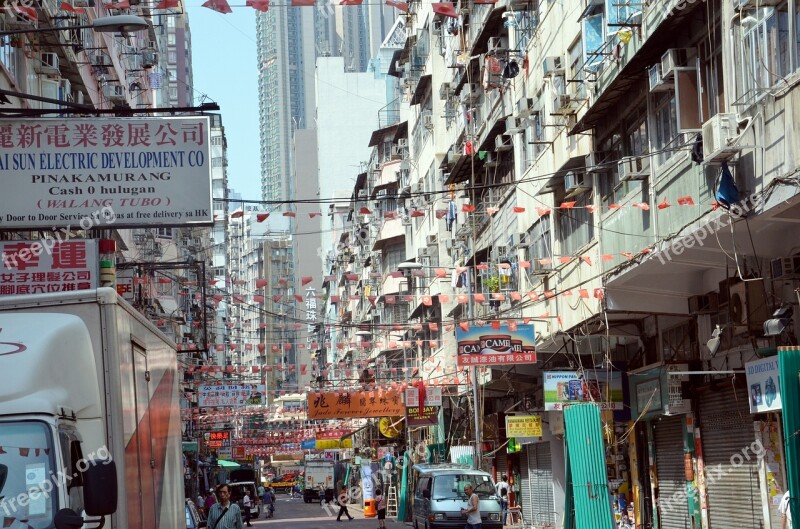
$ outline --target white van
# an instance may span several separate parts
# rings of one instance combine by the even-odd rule
[[[467,497],[463,490],[465,485],[472,484],[478,497],[483,529],[502,529],[502,519],[500,498],[496,494],[495,484],[488,473],[461,465],[435,464],[419,464],[414,466],[416,484],[413,502],[413,529],[463,529],[466,519],[460,510],[467,507]]]

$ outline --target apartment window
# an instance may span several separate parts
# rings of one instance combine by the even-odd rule
[[[167,44],[173,46],[176,44],[176,37],[174,33],[171,33],[167,35]],[[172,20],[171,16],[168,20]]]
[[[166,20],[166,26],[169,28],[174,28],[176,24],[176,21],[174,16],[165,16]]]
[[[678,132],[677,110],[675,92],[669,91],[661,94],[654,99],[653,112],[654,148],[657,153],[657,157],[659,165],[665,163],[676,151],[674,150],[680,147],[682,135]]]
[[[584,62],[583,46],[580,38],[568,51],[570,64],[568,74],[568,92],[575,95],[578,98],[584,98],[586,93],[583,70]]]
[[[770,7],[742,12],[740,26],[741,42],[740,51],[741,65],[740,74],[740,101],[746,104],[758,98],[781,79],[790,73],[790,44],[788,4],[784,4],[778,8]]]
[[[172,49],[171,49],[169,50],[168,51],[168,63],[171,64],[175,64],[177,61],[177,54],[176,50]]]
[[[223,140],[222,136],[215,136],[211,138],[211,144],[215,146],[222,146],[223,142],[222,140]]]
[[[585,206],[591,205],[592,197],[592,193],[583,193],[578,197],[574,208],[570,209],[558,209],[556,213],[558,225],[558,233],[560,244],[560,255],[573,255],[593,238],[593,223],[592,215]]]
[[[177,86],[170,86],[169,91],[169,96],[171,99],[175,99],[178,97],[178,93]]]
[[[398,270],[400,264],[406,260],[405,249],[405,243],[394,245],[385,248],[383,255],[383,269],[384,273],[389,273]]]
[[[526,237],[528,242],[527,255],[527,260],[546,259],[550,259],[554,256],[552,254],[551,231],[551,215],[542,217],[531,226],[527,233]]]
[[[224,158],[222,157],[212,157],[212,162],[211,166],[214,167],[222,167]]]
[[[157,228],[156,231],[156,237],[161,238],[166,238],[171,239],[173,236],[173,229],[171,228]]]

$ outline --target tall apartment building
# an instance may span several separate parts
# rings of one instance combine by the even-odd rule
[[[800,13],[798,2],[681,2],[630,3],[571,0],[486,4],[456,3],[454,11],[414,1],[409,5],[407,43],[390,70],[400,74],[408,121],[376,130],[368,173],[354,169],[351,201],[337,206],[342,215],[327,284],[325,313],[340,325],[341,338],[332,337],[328,363],[318,367],[320,385],[343,388],[371,385],[369,376],[354,383],[349,372],[365,369],[396,383],[408,369],[452,397],[442,410],[448,433],[435,426],[410,432],[407,442],[439,446],[455,460],[465,437],[482,453],[478,466],[509,477],[511,500],[533,524],[563,524],[565,512],[577,528],[628,516],[638,527],[779,527],[778,498],[796,485],[796,403],[774,399],[798,388],[796,372],[778,380],[777,366],[796,361],[800,278],[798,243],[789,234],[800,217],[794,109],[799,99],[797,28],[788,23]],[[534,325],[538,362],[465,366],[455,332],[484,327],[489,335],[512,325]],[[514,438],[506,429],[508,417],[544,421],[539,434]]]

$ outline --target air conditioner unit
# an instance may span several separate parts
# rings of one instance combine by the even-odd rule
[[[796,255],[791,257],[786,257],[775,259],[771,261],[772,279],[776,280],[780,279],[783,280],[800,279],[800,255]]]
[[[397,140],[397,146],[403,149],[407,149],[408,147],[408,139],[406,138],[401,138]]]
[[[704,314],[716,314],[719,310],[718,295],[715,291],[707,294],[690,297],[688,301],[689,307],[689,312],[691,315]]]
[[[508,50],[508,41],[506,37],[490,37],[488,41],[488,52],[497,51],[504,51]]]
[[[509,255],[510,251],[509,246],[503,245],[498,245],[494,247],[494,255],[498,257],[504,257]]]
[[[765,293],[765,287],[761,281],[743,281],[729,286],[730,297],[728,305],[728,310],[734,329],[735,334],[742,334],[751,331],[763,331],[763,323],[769,316],[769,307]]]
[[[427,246],[436,246],[438,243],[438,236],[434,234],[426,236],[426,240]]]
[[[453,95],[452,91],[452,87],[450,82],[443,82],[440,86],[439,95],[441,100],[447,100]]]
[[[421,121],[424,127],[428,129],[433,129],[434,126],[433,117],[430,111],[426,111],[428,112],[424,112],[421,116]]]
[[[34,67],[35,72],[43,75],[56,76],[60,75],[59,58],[56,53],[48,52],[43,52],[39,54],[39,61]]]
[[[83,92],[81,91],[76,91],[74,97],[74,101],[79,104],[84,104],[84,99],[85,97]]]
[[[120,102],[126,100],[124,87],[122,85],[114,84],[107,84],[103,86],[103,93],[105,98],[112,102]]]
[[[592,187],[591,176],[587,173],[577,173],[573,171],[570,171],[565,174],[564,184],[565,186],[565,190],[573,196],[580,193],[590,190]]]
[[[509,246],[513,249],[519,249],[525,247],[527,244],[527,234],[523,232],[524,233],[514,233],[510,236],[509,241]]]
[[[397,145],[393,145],[391,148],[391,155],[392,159],[398,159],[402,157],[404,152],[404,149]]]
[[[424,248],[419,248],[417,254],[418,254],[418,258],[422,259],[423,257],[427,258],[429,256],[429,252],[427,247],[422,247]]]
[[[552,259],[550,259],[548,263],[544,265],[541,261],[541,258],[534,258],[529,261],[531,265],[530,270],[530,274],[546,274],[551,272],[555,269],[553,269]]]
[[[730,144],[738,135],[738,126],[736,115],[731,113],[718,113],[702,125],[703,150],[704,154],[703,162],[708,163],[726,161],[740,151],[737,147],[730,146]]]
[[[142,50],[142,68],[147,69],[152,68],[158,64],[158,53],[154,50]]]
[[[674,86],[672,82],[664,79],[661,72],[662,71],[662,67],[661,63],[657,63],[648,69],[649,87],[650,92],[657,92],[669,90]]]
[[[110,56],[104,53],[99,53],[93,57],[93,65],[100,67],[109,67],[113,64]]]
[[[543,62],[543,73],[545,77],[564,73],[564,66],[562,58],[559,56],[552,56],[550,57],[546,57]]]
[[[508,135],[515,134],[519,134],[524,132],[524,128],[516,117],[510,115],[506,120],[506,129],[505,134]]]
[[[59,98],[62,100],[73,101],[73,93],[71,87],[71,82],[67,79],[61,79],[59,85],[60,83],[59,92]]]
[[[445,249],[447,252],[451,252],[453,250],[453,246],[454,244],[453,240],[448,238],[449,239],[445,239],[444,244],[445,242]]]
[[[470,83],[463,86],[460,98],[462,103],[470,103],[478,101],[480,99],[481,91],[480,85],[474,83]]]
[[[660,71],[662,79],[667,80],[672,79],[674,75],[674,70],[676,67],[685,65],[687,58],[687,50],[683,49],[673,48],[674,49],[669,49],[661,56],[661,71]]]
[[[492,152],[487,150],[484,160],[484,166],[491,168],[498,166],[498,161],[497,156]]]
[[[495,137],[495,151],[506,151],[511,150],[513,146],[510,138],[505,138],[500,134]]]
[[[577,102],[572,95],[568,94],[559,94],[556,98],[554,105],[556,110],[555,113],[564,115],[569,114],[575,114],[577,107]]]
[[[600,173],[607,172],[609,168],[601,161],[605,155],[601,152],[593,151],[586,155],[584,161],[584,166],[587,173]]]
[[[649,160],[649,156],[645,155],[643,156],[633,156],[623,157],[618,164],[619,181],[640,180],[647,179],[650,175]]]

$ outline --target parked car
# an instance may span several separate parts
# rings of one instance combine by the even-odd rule
[[[413,529],[462,529],[467,521],[460,509],[467,507],[467,498],[463,487],[468,483],[473,485],[474,491],[479,496],[482,525],[483,529],[502,529],[500,498],[496,494],[495,485],[488,473],[460,465],[432,464],[420,464],[414,466],[416,484],[413,502]]]
[[[186,524],[186,529],[198,529],[207,527],[206,520],[203,519],[192,500],[186,500],[185,504]]]

